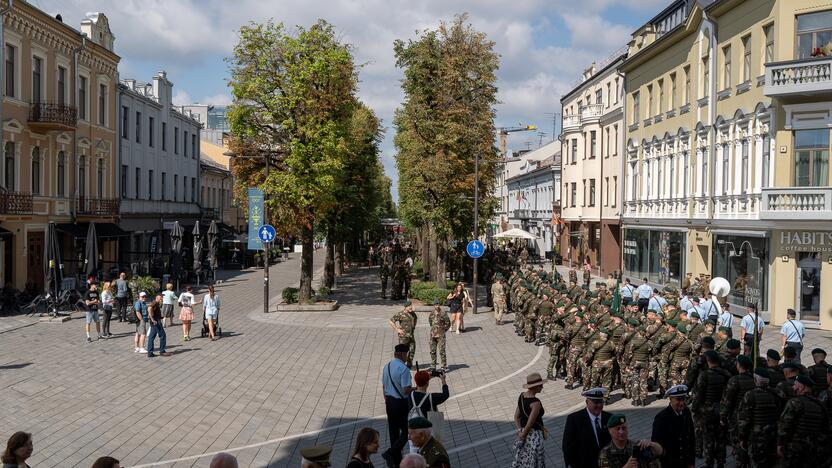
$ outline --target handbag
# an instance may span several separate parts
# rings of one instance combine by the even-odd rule
[[[444,427],[444,413],[437,410],[435,411],[431,410],[427,412],[426,418],[432,423],[432,434],[435,439],[441,443],[442,441],[442,434]],[[428,394],[431,409],[435,408],[432,402],[432,394]]]
[[[524,415],[528,418],[530,417],[528,413],[526,411],[522,401],[523,395],[521,394],[518,400],[518,404],[520,408]],[[549,432],[547,428],[543,425],[541,420],[541,429],[543,436],[544,440],[547,440],[549,436]]]

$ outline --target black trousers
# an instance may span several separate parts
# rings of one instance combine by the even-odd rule
[[[408,434],[407,420],[408,408],[408,400],[385,396],[385,406],[387,418],[390,444],[392,453],[397,462],[401,459],[401,450],[407,442]],[[398,447],[398,452],[395,451]]]
[[[649,298],[639,298],[638,301],[639,310],[643,313],[646,313],[649,303]]]

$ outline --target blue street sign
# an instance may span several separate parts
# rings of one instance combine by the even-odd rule
[[[480,258],[484,253],[484,245],[478,240],[471,240],[467,245],[466,250],[468,255],[472,258]]]
[[[261,241],[265,243],[270,242],[276,237],[276,231],[274,227],[270,225],[266,224],[266,225],[261,226],[258,232],[259,237]]]

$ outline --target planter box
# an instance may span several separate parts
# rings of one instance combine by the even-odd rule
[[[324,312],[337,310],[340,305],[336,300],[332,302],[319,302],[312,304],[287,304],[284,302],[278,303],[276,310],[278,312]]]

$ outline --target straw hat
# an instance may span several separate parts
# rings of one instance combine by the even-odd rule
[[[523,387],[527,389],[543,385],[544,381],[539,373],[535,372],[527,375],[527,383]]]

